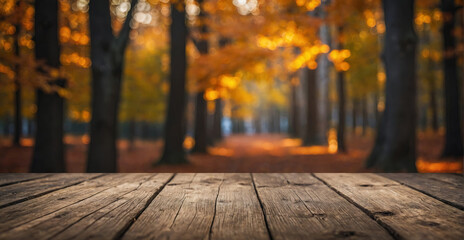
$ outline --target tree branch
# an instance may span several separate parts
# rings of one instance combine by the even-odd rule
[[[116,47],[117,47],[117,51],[124,52],[127,46],[127,44],[129,39],[130,29],[131,31],[130,23],[132,20],[134,11],[138,2],[138,0],[132,0],[131,3],[131,7],[128,13],[121,29],[118,36],[114,39]]]

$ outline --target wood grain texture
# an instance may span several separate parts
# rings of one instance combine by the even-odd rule
[[[1,173],[0,176],[0,187],[3,186],[32,180],[45,177],[50,175],[51,174],[41,173]]]
[[[309,174],[253,174],[254,179],[259,197],[262,203],[270,231],[272,235],[273,239],[329,239],[349,237],[357,239],[392,239],[386,230],[365,214],[342,197]]]
[[[174,174],[163,173],[155,174],[142,183],[134,190],[118,197],[116,199],[113,203],[109,204],[86,216],[63,231],[53,237],[56,239],[113,239],[119,236],[134,220],[154,198],[159,191],[171,178]]]
[[[415,174],[399,173],[385,173],[379,175],[384,176],[399,182],[405,185],[413,188],[417,190],[458,208],[464,211],[464,177],[455,174],[437,173],[419,173]]]
[[[257,197],[250,174],[242,173],[225,174],[225,179],[220,187],[219,194],[217,198],[215,219],[212,227],[210,239],[235,239],[239,240],[244,239],[269,239],[269,235],[267,230],[263,212]]]
[[[49,239],[61,233],[67,234],[71,237],[83,234],[83,238],[112,238],[131,221],[142,208],[144,208],[146,201],[158,190],[156,189],[165,184],[171,175],[160,176],[161,183],[156,180],[155,174],[124,174],[118,179],[119,183],[90,197],[21,225],[0,234],[0,239],[6,238],[11,239]],[[108,213],[113,213],[109,216],[117,216],[118,213],[112,212],[122,209],[121,216],[114,218],[114,223],[106,225],[105,230],[100,229],[96,231],[88,231],[81,233],[82,230],[88,227],[93,228],[89,223],[97,222],[97,226],[107,219],[101,219]]]
[[[16,202],[21,201],[45,194],[63,188],[67,187],[71,185],[77,184],[86,180],[96,177],[102,174],[78,174],[63,173],[59,174],[54,174],[46,177],[33,180],[5,186],[0,188],[0,196],[2,196],[0,199],[0,208],[10,205]]]
[[[364,210],[398,237],[408,239],[464,239],[464,212],[435,199],[392,180],[375,174],[321,174],[315,175],[334,189]]]
[[[4,232],[28,222],[57,211],[66,207],[84,200],[105,190],[124,182],[123,174],[110,174],[97,178],[69,187],[23,202],[0,209],[0,232]]]
[[[160,193],[145,210],[124,235],[122,239],[205,239],[209,238],[210,233],[216,210],[216,203],[219,189],[224,179],[224,174],[178,174]]]
[[[6,185],[0,187],[6,197],[1,194],[0,201],[10,201],[17,198],[0,209],[0,239],[199,239],[336,239],[340,238],[363,239],[464,239],[464,211],[453,205],[462,204],[462,176],[449,174],[255,174],[240,173],[193,174],[148,173],[144,174],[80,174],[18,175],[0,174]]]

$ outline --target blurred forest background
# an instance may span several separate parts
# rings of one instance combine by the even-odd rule
[[[462,126],[463,122],[464,36],[463,0],[283,0],[0,0],[0,172],[296,172],[462,172],[463,158]]]

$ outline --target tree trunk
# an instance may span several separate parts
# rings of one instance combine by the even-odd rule
[[[291,137],[297,138],[299,135],[300,130],[299,129],[300,124],[299,121],[299,112],[297,96],[297,86],[295,86],[292,82],[291,87],[291,97],[290,101],[291,105],[290,107],[291,111],[291,115],[289,129],[289,133]]]
[[[318,124],[317,117],[318,112],[317,95],[316,71],[306,68],[302,70],[305,71],[301,74],[306,78],[307,82],[307,108],[306,115],[307,113],[306,124],[306,132],[303,143],[306,146],[316,145],[319,143],[317,135]]]
[[[259,114],[259,112],[257,116],[256,114],[254,121],[255,119],[254,123],[255,121],[255,132],[256,134],[260,134],[262,132],[262,128],[261,117]]]
[[[460,97],[460,87],[458,82],[456,62],[456,48],[455,37],[453,33],[455,20],[456,11],[455,0],[441,0],[443,16],[444,18],[442,32],[443,30],[444,68],[444,85],[445,107],[445,124],[446,128],[445,137],[445,146],[441,157],[463,157],[463,147],[461,121],[460,109],[459,105]]]
[[[5,117],[4,121],[3,132],[4,136],[9,136],[10,134],[10,116],[8,115],[6,116]]]
[[[352,130],[353,134],[356,134],[357,121],[358,107],[358,100],[354,98],[353,97],[352,106]]]
[[[222,119],[223,115],[222,100],[221,98],[217,98],[215,101],[215,109],[213,117],[213,141],[219,141],[223,138],[222,129]]]
[[[361,102],[362,120],[362,136],[365,136],[367,132],[368,122],[367,102],[367,97],[364,95],[361,100],[363,102]]]
[[[165,124],[164,138],[165,142],[164,151],[162,157],[159,162],[159,164],[176,164],[187,163],[187,161],[183,147],[183,143],[185,134],[185,106],[186,92],[185,88],[186,76],[186,67],[187,63],[186,54],[186,42],[187,32],[185,11],[179,11],[175,5],[171,5],[171,16],[170,37],[171,41],[170,56],[170,90],[168,102],[167,114]]]
[[[207,104],[205,99],[204,98],[204,91],[202,91],[196,94],[196,100],[195,123],[194,130],[194,134],[195,144],[193,150],[192,148],[192,152],[201,153],[206,153],[207,151],[206,146],[207,148],[207,119],[206,121],[207,115]]]
[[[338,152],[344,153],[346,152],[345,135],[345,87],[344,72],[338,72],[337,86],[338,96],[338,121],[337,138]]]
[[[15,93],[15,112],[14,127],[13,146],[21,146],[20,141],[22,133],[22,115],[21,111],[22,107],[21,98],[21,94],[20,71],[20,64],[15,64],[15,88],[16,86]],[[17,22],[15,24],[14,45],[14,49],[15,57],[20,58],[19,36],[21,29],[21,23],[19,22],[19,18],[17,18]],[[19,14],[19,12],[21,1],[16,1],[16,14]]]
[[[129,122],[128,140],[129,144],[128,147],[129,151],[133,151],[135,148],[135,139],[136,121],[133,119],[132,118]]]
[[[223,109],[223,101],[220,97],[215,100],[215,109],[213,117],[213,122],[212,133],[213,141],[218,141],[222,140],[223,136],[222,129]],[[220,38],[219,41],[219,47],[225,47],[230,41],[230,39],[226,38]]]
[[[275,131],[276,133],[280,133],[281,132],[280,125],[280,111],[277,106],[276,106],[274,110],[274,112],[273,116],[275,120],[274,121],[275,127]]]
[[[373,106],[374,118],[375,123],[372,126],[376,127],[374,128],[376,129],[378,128],[380,120],[380,113],[378,109],[379,99],[379,95],[376,89],[373,96],[374,104],[373,102]]]
[[[428,72],[426,79],[428,86],[428,88],[429,92],[428,92],[430,100],[429,103],[429,108],[431,113],[430,120],[430,125],[433,131],[436,132],[438,131],[438,120],[436,90],[436,83],[435,74],[433,74],[435,64],[434,63],[431,57],[428,57],[426,63],[426,68]],[[431,38],[430,34],[430,30],[431,29],[427,28],[428,31],[423,31],[424,33],[422,37],[424,41],[424,44],[427,48],[430,44]],[[427,117],[427,110],[425,116]],[[426,24],[425,27],[427,26]]]
[[[430,91],[429,89],[430,101],[431,119],[431,126],[434,132],[437,132],[438,130],[438,118],[437,107],[436,88],[435,80],[434,77],[430,83]]]
[[[48,93],[38,88],[36,97],[37,99],[37,109],[36,116],[37,128],[31,168],[31,172],[62,172],[66,171],[64,156],[63,131],[63,106],[64,100],[56,92]],[[35,1],[35,37],[35,56],[38,61],[43,61],[48,66],[52,68],[58,68],[60,64],[60,47],[58,37],[58,0],[45,0],[43,1]],[[65,80],[61,79],[49,83],[65,87]]]
[[[90,140],[87,163],[87,172],[117,172],[117,148],[116,143],[117,139],[118,115],[121,90],[121,86],[124,63],[124,54],[129,40],[130,24],[137,0],[133,0],[125,21],[118,37],[113,36],[111,21],[109,1],[91,1],[89,4],[89,22],[90,26],[92,73],[92,117],[90,125]]]
[[[207,136],[208,132],[207,125],[207,118],[208,114],[207,109],[207,103],[204,97],[204,91],[198,92],[196,97],[195,118],[194,134],[195,144],[191,152],[203,153],[207,153]],[[202,8],[203,0],[198,0],[198,4],[200,5],[200,12],[199,17],[201,24],[200,30],[201,34],[206,34],[207,32],[205,11]],[[208,41],[203,38],[197,43],[197,48],[202,55],[207,54],[208,52]]]
[[[327,137],[327,132],[329,129],[330,124],[329,115],[329,96],[330,68],[331,64],[328,58],[328,53],[324,53],[319,55],[318,60],[318,66],[316,70],[317,76],[317,102],[318,106],[317,111],[317,119],[318,127],[316,128],[317,140],[316,138],[317,144],[323,145],[327,145],[328,142]],[[319,29],[319,36],[322,43],[330,46],[331,41],[330,28],[328,24],[322,24]],[[319,16],[323,19],[325,19],[327,14],[325,8],[330,4],[330,0],[322,1],[319,10]]]
[[[376,168],[388,172],[404,171],[411,172],[417,171],[415,166],[416,154],[416,80],[415,72],[416,66],[415,51],[416,53],[416,37],[413,24],[414,18],[414,0],[384,0],[383,4],[386,28],[384,50],[384,59],[387,78],[386,85],[386,104],[384,113],[382,119],[381,127],[378,132],[376,142],[373,150],[366,163],[367,167]]]

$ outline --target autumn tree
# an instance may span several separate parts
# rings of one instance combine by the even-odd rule
[[[416,83],[415,68],[416,37],[413,24],[414,16],[414,0],[390,0],[383,2],[384,15],[386,27],[384,49],[383,55],[387,79],[386,84],[386,89],[385,110],[382,117],[380,127],[376,138],[375,145],[366,163],[367,167],[376,168],[386,171],[405,171],[412,172],[416,171],[415,161],[416,157],[415,143],[416,139]]]
[[[116,146],[118,119],[118,111],[121,92],[121,83],[123,72],[124,59],[125,51],[129,40],[130,26],[133,13],[138,0],[133,0],[130,9],[127,13],[126,19],[118,35],[114,36],[111,21],[110,8],[109,1],[90,1],[89,6],[89,20],[91,44],[92,78],[92,99],[91,103],[92,107],[92,117],[90,129],[90,140],[87,163],[87,172],[117,172],[117,151]]]
[[[206,153],[207,141],[207,105],[206,101],[204,97],[205,93],[204,89],[198,89],[196,94],[195,117],[194,134],[195,144],[192,152],[202,153]],[[197,48],[200,54],[208,54],[208,40],[205,35],[208,30],[205,22],[207,17],[205,12],[202,8],[203,0],[198,0],[198,4],[200,5],[200,12],[198,17],[200,28],[201,39],[194,41]]]
[[[21,95],[20,70],[20,64],[16,63],[15,66],[15,87],[16,85],[15,94],[15,104],[14,129],[13,144],[20,147],[20,140],[22,133],[22,115],[21,111],[22,111]],[[21,27],[20,18],[22,10],[21,1],[16,1],[15,12],[15,22],[14,45],[14,53],[17,58],[21,57],[20,56],[20,43],[19,45]]]
[[[37,107],[36,120],[37,128],[31,168],[31,172],[65,172],[63,133],[63,109],[64,99],[55,91],[47,91],[40,88],[36,92],[37,102]],[[35,54],[37,61],[42,62],[41,68],[43,72],[47,71],[52,79],[50,84],[65,87],[65,79],[57,79],[57,72],[60,65],[60,46],[58,36],[58,0],[45,0],[43,1],[35,1],[35,37]]]
[[[187,28],[186,23],[185,4],[180,3],[171,5],[171,15],[170,38],[171,42],[170,53],[170,70],[169,79],[170,85],[166,118],[164,135],[164,147],[162,156],[158,163],[161,164],[174,164],[187,163],[187,161],[183,147],[183,143],[185,134],[185,111],[186,91],[185,89],[187,60],[186,55]]]
[[[442,0],[441,5],[443,17],[443,25],[442,32],[443,36],[444,78],[445,114],[445,124],[446,128],[445,137],[445,146],[442,153],[442,157],[462,157],[463,155],[462,126],[459,103],[460,99],[460,88],[458,80],[456,60],[457,51],[456,46],[455,37],[453,33],[455,26],[456,13],[457,9],[454,0]]]

